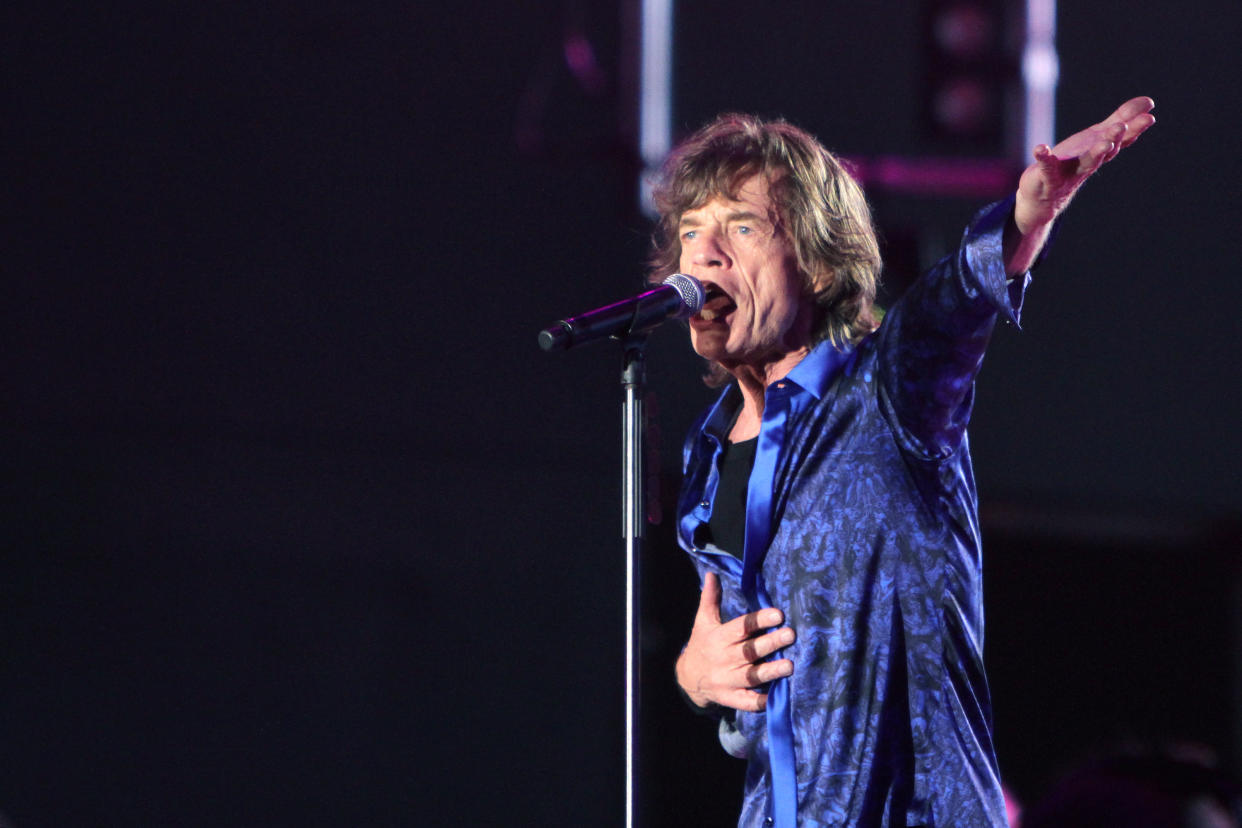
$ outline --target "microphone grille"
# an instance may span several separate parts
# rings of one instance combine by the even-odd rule
[[[679,316],[684,318],[698,313],[702,308],[705,298],[705,293],[701,283],[695,278],[686,274],[674,273],[664,280],[663,284],[674,288],[680,295],[685,307]]]

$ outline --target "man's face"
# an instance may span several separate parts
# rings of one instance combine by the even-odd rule
[[[718,196],[698,208],[686,211],[680,219],[679,230],[681,247],[680,270],[701,280],[708,294],[702,310],[690,319],[692,345],[698,354],[731,370],[742,364],[758,368],[809,344],[811,307],[804,295],[793,246],[777,225],[778,215],[769,197],[769,183],[763,175],[755,175],[740,188],[737,201]]]

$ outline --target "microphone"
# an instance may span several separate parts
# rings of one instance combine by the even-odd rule
[[[702,308],[705,296],[704,289],[698,280],[686,274],[676,273],[668,277],[659,287],[625,300],[561,320],[538,334],[539,346],[546,351],[561,351],[606,337],[618,337],[651,329],[669,319],[683,319],[692,316]]]

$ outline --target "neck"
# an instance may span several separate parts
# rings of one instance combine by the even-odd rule
[[[783,355],[779,359],[760,365],[746,365],[724,366],[729,373],[733,375],[743,396],[743,406],[729,435],[730,442],[736,442],[758,436],[764,408],[765,390],[770,385],[784,378],[810,351],[809,346],[802,346]]]

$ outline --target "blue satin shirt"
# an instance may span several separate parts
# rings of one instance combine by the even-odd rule
[[[1011,199],[979,212],[955,253],[928,272],[892,307],[877,331],[854,347],[818,346],[783,379],[768,386],[755,461],[749,482],[745,544],[741,558],[694,543],[696,529],[710,518],[717,480],[716,459],[742,395],[731,385],[691,431],[684,450],[684,480],[678,508],[678,535],[701,575],[711,570],[720,577],[724,620],[764,606],[780,607],[798,639],[775,656],[793,660],[793,676],[771,683],[765,713],[735,712],[728,747],[749,761],[740,826],[1007,826],[991,731],[990,701],[982,661],[983,631],[980,534],[966,431],[974,381],[997,316],[1016,323],[1029,276],[1007,281],[1002,258],[1002,233],[1013,206]]]

